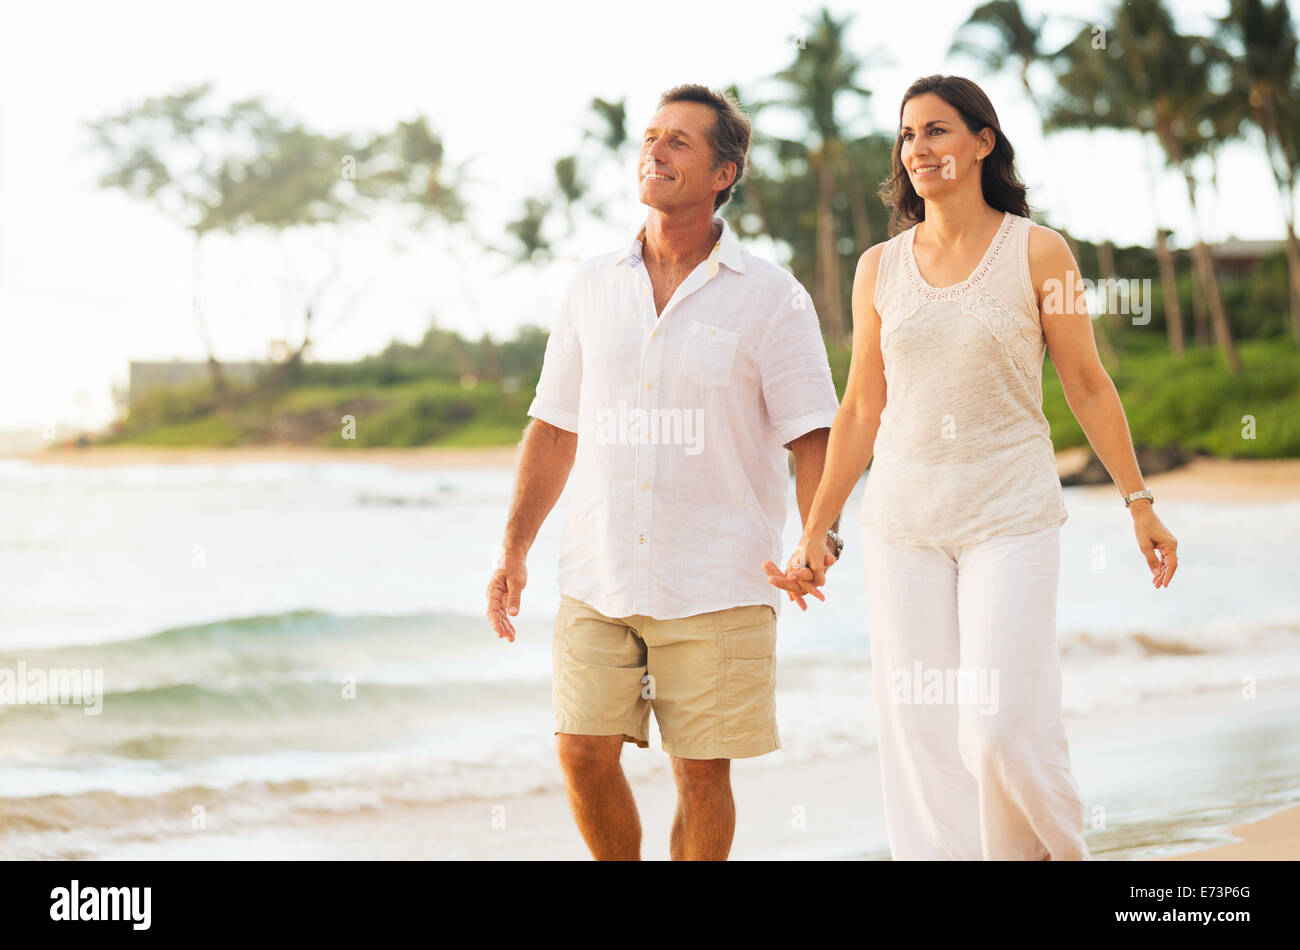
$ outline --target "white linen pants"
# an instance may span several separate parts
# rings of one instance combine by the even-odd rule
[[[885,540],[864,525],[863,551],[884,812],[894,860],[936,859],[1041,860],[1091,859],[1083,839],[1083,804],[1070,769],[1068,746],[1061,718],[1061,681],[1055,620],[1060,558],[1059,525],[1021,536],[1000,537],[969,545],[918,547]]]

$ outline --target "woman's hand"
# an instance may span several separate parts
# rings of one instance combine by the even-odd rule
[[[825,584],[825,572],[837,559],[826,550],[826,540],[824,535],[819,538],[805,536],[795,548],[784,572],[769,560],[763,564],[769,583],[786,591],[789,599],[797,603],[801,610],[807,610],[807,605],[804,596],[810,595],[824,602],[825,598],[819,588]],[[824,565],[815,571],[812,564]]]
[[[1153,576],[1153,585],[1157,588],[1168,586],[1177,568],[1177,540],[1163,524],[1148,502],[1133,512],[1135,531],[1139,546],[1148,563]]]

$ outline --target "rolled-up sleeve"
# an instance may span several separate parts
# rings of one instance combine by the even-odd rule
[[[577,330],[575,306],[575,281],[571,280],[564,294],[555,326],[549,336],[544,355],[543,366],[534,397],[527,411],[528,415],[576,434],[579,426],[579,403],[582,371],[581,352]]]
[[[763,396],[771,423],[781,444],[786,445],[808,432],[832,425],[839,405],[816,313],[811,299],[804,288],[796,284],[797,290],[786,296],[766,331],[760,347],[760,366]]]

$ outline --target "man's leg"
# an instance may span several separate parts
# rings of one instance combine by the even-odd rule
[[[595,860],[640,860],[641,827],[633,796],[619,760],[624,737],[557,734],[557,750],[565,776],[569,802],[579,829]]]
[[[677,806],[671,833],[670,852],[672,860],[727,860],[732,842],[735,825],[735,806],[729,779],[730,759],[686,759],[670,756],[678,792]]]
[[[641,696],[646,666],[646,647],[633,628],[622,620],[605,616],[580,600],[562,594],[553,643],[553,693],[558,754],[565,777],[569,800],[579,828],[595,859],[639,859],[641,830],[633,798],[619,761],[624,740],[648,748],[649,698]]]
[[[647,645],[647,669],[653,710],[659,725],[664,750],[670,755],[679,794],[670,843],[670,853],[674,860],[725,860],[729,854],[737,818],[730,783],[730,760],[766,754],[780,748],[775,716],[776,620],[774,608],[763,604],[735,607],[672,620],[647,620],[640,629]]]

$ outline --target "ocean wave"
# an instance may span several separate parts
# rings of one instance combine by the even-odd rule
[[[239,617],[172,628],[134,638],[80,645],[0,651],[0,668],[15,669],[20,661],[29,669],[101,669],[110,690],[120,693],[210,682],[216,678],[258,673],[279,674],[322,671],[361,678],[434,682],[440,678],[433,666],[441,664],[443,678],[454,679],[475,675],[476,664],[465,664],[488,635],[484,617],[446,611],[401,615],[342,615],[313,610],[299,610],[276,614]],[[505,670],[516,673],[519,665],[503,664]]]
[[[364,776],[328,776],[214,785],[193,782],[146,794],[127,794],[115,790],[95,789],[72,793],[6,797],[3,831],[6,858],[89,858],[117,843],[179,839],[207,829],[224,833],[371,814],[392,817],[394,811],[424,809],[458,801],[494,801],[510,795],[556,792],[564,788],[559,766],[538,756],[531,763],[518,762],[511,766],[475,761],[410,764],[402,768],[372,771]]]
[[[1100,655],[1128,655],[1136,659],[1172,656],[1195,656],[1207,654],[1238,654],[1283,647],[1300,648],[1300,618],[1270,622],[1235,620],[1224,620],[1193,625],[1188,624],[1173,630],[1124,630],[1109,632],[1078,631],[1063,635],[1060,639],[1060,648],[1064,662]]]

